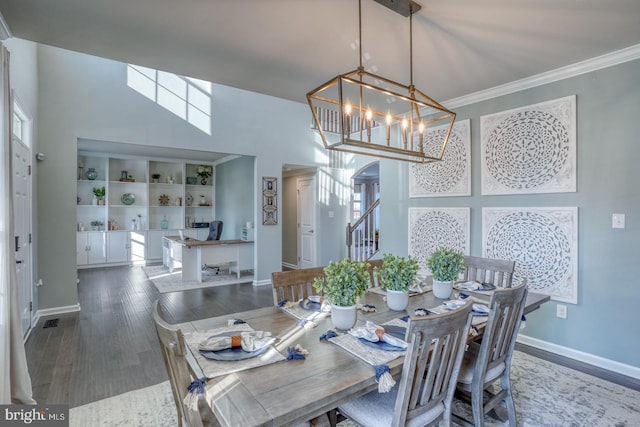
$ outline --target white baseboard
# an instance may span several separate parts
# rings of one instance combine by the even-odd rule
[[[623,375],[640,380],[640,368],[622,363],[584,352],[555,344],[527,336],[520,333],[517,338],[517,342],[556,354],[585,363]]]
[[[44,316],[49,316],[69,313],[80,312],[81,310],[80,303],[71,306],[55,307],[46,309],[42,309],[37,311],[33,321],[33,325],[36,325],[40,318]]]
[[[283,262],[282,265],[282,267],[284,267],[295,270],[298,270],[300,267],[297,265]]]
[[[271,280],[261,280],[259,281],[254,279],[253,284],[254,287],[259,286],[270,286],[271,284]]]

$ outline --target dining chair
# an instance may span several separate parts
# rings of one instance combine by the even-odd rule
[[[367,260],[367,261],[370,265],[369,269],[370,277],[371,282],[370,287],[374,287],[379,286],[377,279],[375,275],[374,270],[376,267],[381,268],[383,264],[383,260],[381,259],[378,259],[374,260]]]
[[[507,288],[511,287],[515,265],[515,261],[469,256],[464,256],[464,262],[465,268],[463,280],[467,281],[472,280],[477,280],[481,282],[493,284],[497,287],[503,287]]]
[[[484,425],[484,415],[493,410],[495,415],[498,415],[496,410],[503,411],[498,405],[504,401],[510,426],[516,426],[516,412],[511,388],[510,375],[510,369],[511,361],[527,295],[527,282],[525,278],[519,285],[511,288],[497,288],[490,297],[488,317],[480,343],[472,342],[465,353],[458,379],[457,390],[457,396],[471,402],[473,414],[473,422],[466,420],[457,414],[453,415],[456,422],[462,425],[480,427]],[[494,391],[498,378],[500,386],[498,392]]]
[[[204,414],[200,414],[201,419],[190,422],[193,413],[186,410],[183,402],[188,391],[188,387],[194,378],[189,368],[187,360],[187,350],[182,331],[174,326],[169,324],[162,319],[159,313],[159,304],[157,299],[152,306],[152,314],[161,348],[162,353],[177,411],[178,427],[187,426],[215,426],[219,425],[213,413],[205,408]]]
[[[376,390],[338,406],[338,413],[366,427],[385,426],[419,426],[430,425],[442,420],[448,427],[451,417],[451,404],[470,326],[472,302],[468,300],[460,309],[440,314],[421,317],[410,316],[406,335],[408,343],[399,383],[389,393],[380,393]]]
[[[315,278],[320,277],[324,277],[324,267],[314,267],[310,268],[277,272],[272,272],[273,296],[274,305],[278,305],[280,301],[285,300],[294,302],[306,298],[311,295],[316,295],[318,294],[312,286]]]

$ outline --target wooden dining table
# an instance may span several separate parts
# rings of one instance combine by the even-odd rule
[[[185,334],[207,331],[227,326],[230,319],[242,319],[255,330],[269,331],[278,339],[273,347],[286,357],[288,347],[299,345],[309,352],[304,360],[284,360],[254,368],[217,376],[208,380],[205,388],[207,398],[214,413],[222,426],[286,426],[311,419],[337,407],[340,403],[377,389],[374,368],[349,352],[330,342],[319,338],[329,330],[335,330],[329,315],[312,319],[316,326],[312,328],[303,326],[299,320],[280,308],[274,306],[177,324]],[[445,300],[435,298],[430,291],[410,298],[409,307],[404,311],[393,311],[388,309],[382,295],[368,291],[359,301],[363,304],[369,304],[377,307],[375,312],[358,311],[357,327],[370,319],[378,325],[413,313],[416,308],[432,308],[442,304]],[[530,292],[524,310],[525,314],[537,309],[545,302],[549,300],[549,296]],[[388,363],[393,376],[397,381],[402,368],[403,356]],[[202,367],[195,357],[190,357],[190,367],[196,375],[202,372]],[[488,301],[488,296],[465,291],[476,299]],[[231,370],[235,361],[227,361]],[[480,334],[483,328],[479,325]]]

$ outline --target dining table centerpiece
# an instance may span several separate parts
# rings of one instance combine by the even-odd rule
[[[387,291],[387,304],[390,310],[399,311],[405,310],[409,302],[409,291],[415,281],[419,267],[418,261],[414,258],[410,256],[396,256],[392,254],[384,253],[382,266],[374,268],[374,271],[381,287]]]
[[[324,269],[325,276],[314,280],[313,286],[331,305],[331,315],[334,326],[338,329],[347,330],[355,325],[357,316],[357,301],[360,296],[364,294],[369,286],[370,281],[369,270],[370,264],[364,261],[357,261],[345,258],[338,261],[331,261]]]
[[[453,283],[465,269],[463,252],[457,250],[453,248],[448,248],[442,247],[437,249],[427,258],[426,263],[432,274],[433,278],[433,294],[438,298],[446,299],[450,297],[453,287]]]

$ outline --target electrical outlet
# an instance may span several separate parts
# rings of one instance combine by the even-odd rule
[[[556,312],[557,317],[560,318],[566,319],[567,317],[567,306],[562,304],[557,304],[556,309],[557,309]]]

